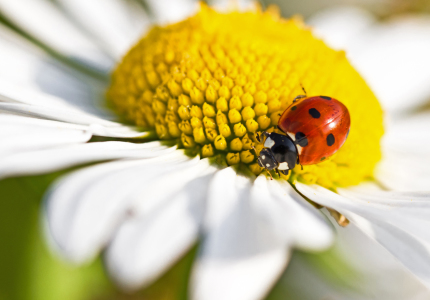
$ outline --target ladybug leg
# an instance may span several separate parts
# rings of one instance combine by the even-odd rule
[[[256,137],[257,141],[261,143],[262,142],[262,138],[261,135],[265,135],[267,138],[269,135],[270,134],[264,131],[260,134],[258,133],[256,133]]]
[[[280,172],[285,175],[288,175],[289,174],[289,170],[281,170]]]
[[[251,147],[254,151],[256,156],[258,157],[257,151],[254,145],[251,145]]]
[[[330,213],[331,215],[336,221],[340,226],[345,227],[349,224],[349,220],[343,215],[338,212],[337,211],[327,207],[326,208]]]
[[[280,173],[279,169],[276,168],[275,170],[276,174],[280,177]]]

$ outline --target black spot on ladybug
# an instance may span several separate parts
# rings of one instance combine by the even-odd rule
[[[330,100],[333,98],[326,96],[320,96],[320,98],[322,98],[326,100]]]
[[[312,108],[310,109],[309,110],[309,114],[314,118],[320,118],[321,114],[320,113],[317,109],[313,108]]]
[[[308,145],[308,140],[305,134],[301,132],[297,132],[295,135],[296,144],[301,145],[299,146],[304,147]]]
[[[293,111],[297,109],[297,108],[298,107],[294,106],[292,107],[291,108],[292,112]]]
[[[332,146],[335,142],[335,138],[334,135],[330,133],[327,137],[326,140],[328,146]]]
[[[324,161],[326,158],[327,157],[322,157],[320,161]]]

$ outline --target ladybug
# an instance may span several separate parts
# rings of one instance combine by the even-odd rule
[[[262,134],[265,138],[264,147],[260,152],[258,159],[258,164],[267,170],[275,170],[287,175],[289,171],[294,168],[296,164],[305,165],[316,164],[323,161],[330,156],[339,150],[345,142],[350,130],[350,115],[346,106],[336,99],[326,96],[318,96],[308,97],[305,95],[300,95],[295,98],[293,102],[282,114],[278,122],[278,128],[285,134],[263,132]],[[257,139],[260,141],[261,137],[257,135]]]

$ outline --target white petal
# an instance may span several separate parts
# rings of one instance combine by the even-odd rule
[[[271,199],[270,195],[261,193],[258,189],[264,189],[264,184],[253,187],[250,180],[237,174],[231,167],[217,172],[210,186],[206,220],[206,226],[207,236],[204,241],[201,252],[194,266],[192,279],[192,298],[201,300],[212,299],[259,299],[263,297],[274,283],[288,262],[289,253],[287,245],[288,241],[275,230],[269,213],[260,213],[257,208],[264,208],[260,201]],[[260,181],[266,181],[264,177]]]
[[[297,182],[296,188],[306,196],[317,203],[334,209],[345,215],[352,222],[372,238],[376,240],[395,256],[407,268],[420,280],[430,288],[430,235],[428,228],[430,221],[430,193],[411,193],[389,192],[380,190],[375,186],[364,185],[353,189],[339,189],[340,195],[318,186],[308,186]]]
[[[334,48],[341,49],[349,48],[353,45],[358,42],[356,38],[376,22],[375,17],[369,12],[363,9],[361,9],[355,6],[335,6],[335,7],[323,10],[311,16],[306,22],[313,27],[315,35],[324,40],[329,45]]]
[[[191,15],[196,11],[198,6],[197,1],[189,0],[177,0],[173,1],[165,0],[147,0],[146,3],[149,6],[151,14],[155,17],[155,21],[162,24],[167,23],[172,23],[181,21],[187,17]]]
[[[0,98],[1,102],[5,102],[26,104],[33,105],[46,106],[54,108],[68,108],[73,110],[77,110],[77,108],[68,104],[65,100],[59,97],[52,96],[41,92],[41,91],[31,87],[23,87],[19,85],[20,83],[15,83],[6,79],[0,82]]]
[[[408,118],[400,119],[394,119],[392,123],[388,126],[386,135],[384,136],[382,145],[383,155],[381,162],[379,163],[375,172],[375,176],[381,184],[392,190],[407,191],[430,191],[430,170],[428,167],[430,164],[430,132],[428,129],[430,125],[430,113],[420,113]]]
[[[6,59],[0,60],[0,76],[2,89],[9,89],[14,86],[18,90],[22,90],[24,87],[31,90],[35,90],[58,97],[54,100],[49,101],[51,106],[62,105],[66,102],[89,112],[104,116],[108,115],[106,111],[101,109],[100,101],[104,101],[104,96],[106,89],[106,83],[91,77],[68,66],[54,59],[45,52],[10,30],[0,24],[0,55]],[[41,99],[30,99],[27,101],[36,101]]]
[[[95,143],[81,144],[51,148],[14,154],[0,158],[0,178],[47,173],[74,166],[99,161],[128,158],[147,158],[162,155],[174,151],[175,147],[168,148],[157,142],[139,144],[120,142],[93,142]]]
[[[336,243],[331,249],[320,257],[307,253],[295,253],[292,258],[286,271],[278,283],[276,294],[285,293],[293,299],[342,299],[355,300],[378,299],[403,300],[408,299],[421,300],[430,298],[430,291],[423,285],[398,261],[376,242],[367,236],[352,223],[345,227],[336,226]]]
[[[430,112],[426,112],[422,113],[417,113],[405,118],[393,118],[386,128],[386,132],[383,139],[383,145],[385,149],[399,153],[409,153],[415,155],[421,155],[430,153],[430,129]]]
[[[154,207],[154,206],[138,216],[132,217],[121,225],[107,251],[106,260],[110,273],[122,287],[130,290],[149,284],[166,270],[181,256],[194,245],[198,237],[199,225],[202,217],[209,181],[216,169],[208,164],[207,160],[202,160],[196,167],[184,168],[179,168],[171,173],[159,176],[158,181],[142,186],[142,192],[138,199],[143,203],[148,201],[162,203]]]
[[[430,96],[430,61],[427,56],[430,51],[430,41],[427,37],[430,33],[430,17],[425,15],[410,15],[399,17],[383,22],[370,24],[373,20],[363,12],[356,8],[343,8],[321,13],[332,17],[321,20],[314,21],[317,25],[316,32],[320,32],[326,41],[335,47],[345,49],[348,57],[352,63],[368,83],[380,101],[385,110],[393,113],[400,114],[425,104]],[[353,30],[342,30],[351,27],[350,23],[355,24]],[[355,9],[356,13],[350,13]]]
[[[136,3],[130,1],[118,0],[94,0],[90,1],[82,0],[58,0],[59,4],[63,7],[67,14],[71,14],[74,19],[96,38],[112,56],[119,59],[143,33],[144,29],[148,27],[149,23],[148,17],[140,6]]]
[[[14,103],[35,105],[53,109],[66,109],[74,113],[86,114],[75,105],[71,105],[61,98],[49,95],[32,88],[20,86],[11,82],[7,80],[2,80],[0,83],[0,102],[7,102]],[[113,123],[105,121],[106,124]]]
[[[279,213],[278,217],[281,222],[274,228],[281,228],[283,234],[290,236],[292,245],[297,248],[307,251],[318,251],[325,250],[333,244],[334,236],[331,227],[321,213],[292,188],[289,183],[275,180],[269,180],[267,193],[271,193],[271,198],[279,202],[279,205],[276,209]],[[266,201],[260,203],[264,207]],[[275,215],[274,211],[270,219]],[[282,226],[278,226],[283,222]]]
[[[33,128],[60,129],[71,129],[84,131],[89,129],[89,126],[67,123],[55,121],[32,118],[9,114],[0,113],[0,136],[10,136],[23,134],[27,131]]]
[[[370,212],[376,218],[384,218],[384,221],[400,229],[405,231],[409,234],[426,242],[430,242],[430,232],[426,229],[430,222],[430,193],[414,192],[398,192],[381,190],[374,186],[362,185],[354,188],[338,190],[341,195],[353,199],[358,199],[365,202],[373,204],[375,208],[368,211],[364,210],[365,216],[370,216]],[[389,212],[388,216],[385,215],[388,210]]]
[[[67,124],[62,125],[62,123],[48,125],[43,123],[44,120],[33,120],[36,122],[25,122],[30,118],[26,118],[14,116],[6,116],[0,114],[0,137],[1,141],[0,148],[0,154],[1,160],[8,160],[9,155],[19,153],[25,151],[32,151],[56,146],[87,142],[91,137],[91,132],[84,126],[75,126]]]
[[[138,132],[128,127],[112,122],[81,112],[63,108],[49,108],[41,106],[21,104],[11,103],[4,103],[0,102],[0,113],[3,112],[11,114],[17,114],[31,117],[44,118],[77,124],[89,125],[88,128],[93,135],[112,137],[144,137],[148,133],[142,132]]]
[[[91,132],[76,130],[58,129],[50,130],[52,129],[29,128],[26,133],[19,136],[13,136],[3,137],[1,146],[0,147],[0,156],[4,157],[26,151],[32,151],[62,145],[81,143],[88,141],[91,137]]]
[[[406,299],[426,299],[430,297],[430,291],[419,281],[395,258],[387,253],[387,250],[382,247],[376,242],[361,232],[353,223],[345,228],[336,225],[338,230],[336,250],[338,250],[340,255],[359,272],[362,278],[361,283],[357,287],[362,289],[370,297],[377,299],[388,299],[392,300],[397,299],[401,300]],[[392,289],[393,285],[397,288]]]
[[[69,58],[96,68],[106,72],[110,68],[112,61],[89,39],[78,30],[55,6],[52,2],[43,0],[24,0],[18,1],[0,0],[0,8],[3,14],[20,28],[57,51]]]
[[[76,124],[89,125],[89,130],[94,135],[112,137],[144,137],[146,134],[142,132],[138,132],[133,129],[111,121],[93,114],[85,112],[74,105],[70,105],[63,99],[34,90],[12,84],[5,81],[0,81],[0,113],[3,112],[10,114],[17,114],[32,117],[55,120]]]
[[[257,2],[250,0],[239,0],[235,1],[225,0],[208,0],[207,2],[210,6],[215,8],[217,11],[226,12],[234,11],[239,9],[241,11],[254,10],[257,3]]]
[[[141,132],[137,131],[132,128],[118,124],[114,127],[109,127],[101,125],[102,124],[90,124],[89,128],[92,134],[96,136],[110,137],[125,138],[142,138],[148,135],[150,133],[146,132]]]
[[[0,113],[0,124],[3,130],[0,129],[0,135],[6,135],[10,137],[14,137],[18,140],[22,140],[26,139],[21,134],[27,134],[36,129],[44,130],[69,129],[84,131],[96,136],[115,137],[123,138],[144,137],[149,134],[146,132],[139,132],[135,131],[131,128],[115,123],[92,117],[84,114],[82,119],[89,121],[99,122],[103,124],[89,123],[90,126],[74,124],[67,123],[48,120],[43,120],[39,119],[13,115],[9,114]],[[27,111],[36,107],[37,106],[23,105],[19,105],[20,108],[27,107]],[[3,104],[8,108],[15,105],[6,106],[7,104],[0,102],[0,111]],[[42,108],[41,111],[48,111],[48,113],[53,113],[46,109]],[[54,112],[59,110],[52,109]]]
[[[401,191],[430,191],[430,158],[428,154],[419,154],[392,151],[386,150],[384,155],[375,172],[375,176],[380,183],[385,187],[392,190]]]
[[[198,163],[197,159],[191,160],[180,151],[176,151],[171,154],[144,160],[120,161],[98,165],[75,172],[59,181],[51,190],[47,196],[46,209],[46,215],[48,226],[48,232],[60,252],[70,260],[79,263],[87,261],[94,257],[110,238],[113,232],[129,213],[133,211],[133,206],[142,194],[142,188],[146,186],[167,172]]]
[[[360,47],[350,52],[352,62],[374,90],[385,109],[391,112],[400,113],[426,103],[430,94],[430,88],[428,84],[430,77],[430,63],[428,56],[430,49],[430,42],[427,38],[430,33],[430,18],[417,16],[399,18],[375,28],[366,34]]]

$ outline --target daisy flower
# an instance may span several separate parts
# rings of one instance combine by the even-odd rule
[[[426,129],[427,115],[405,118],[388,128],[382,149],[380,143],[383,132],[383,110],[366,82],[348,61],[345,52],[334,50],[313,35],[312,31],[299,18],[281,19],[276,8],[221,13],[203,5],[196,12],[183,1],[174,3],[182,16],[193,15],[180,22],[148,28],[148,19],[139,5],[130,6],[119,0],[85,2],[62,0],[55,2],[36,0],[23,7],[22,2],[0,1],[5,20],[15,31],[1,26],[3,61],[0,85],[2,134],[0,177],[36,174],[92,163],[60,178],[47,194],[43,212],[49,242],[62,256],[75,263],[90,262],[103,251],[107,269],[115,282],[125,290],[135,290],[151,283],[199,241],[199,252],[193,267],[190,291],[192,299],[258,299],[265,296],[287,266],[293,249],[320,251],[329,248],[335,237],[333,227],[319,208],[325,207],[340,224],[352,223],[383,246],[426,286],[430,285],[429,236],[426,229],[429,205],[427,189],[428,167]],[[297,167],[288,175],[270,180],[256,162],[256,155],[261,148],[255,136],[258,131],[274,131],[280,115],[300,92],[302,84],[310,95],[329,95],[342,101],[350,110],[352,125],[348,140],[336,155],[316,165]],[[147,31],[125,54],[126,49],[146,27]],[[115,60],[115,64],[109,84],[105,76]],[[28,39],[37,41],[44,51],[30,43]],[[16,30],[25,35],[27,40],[15,35]]]

